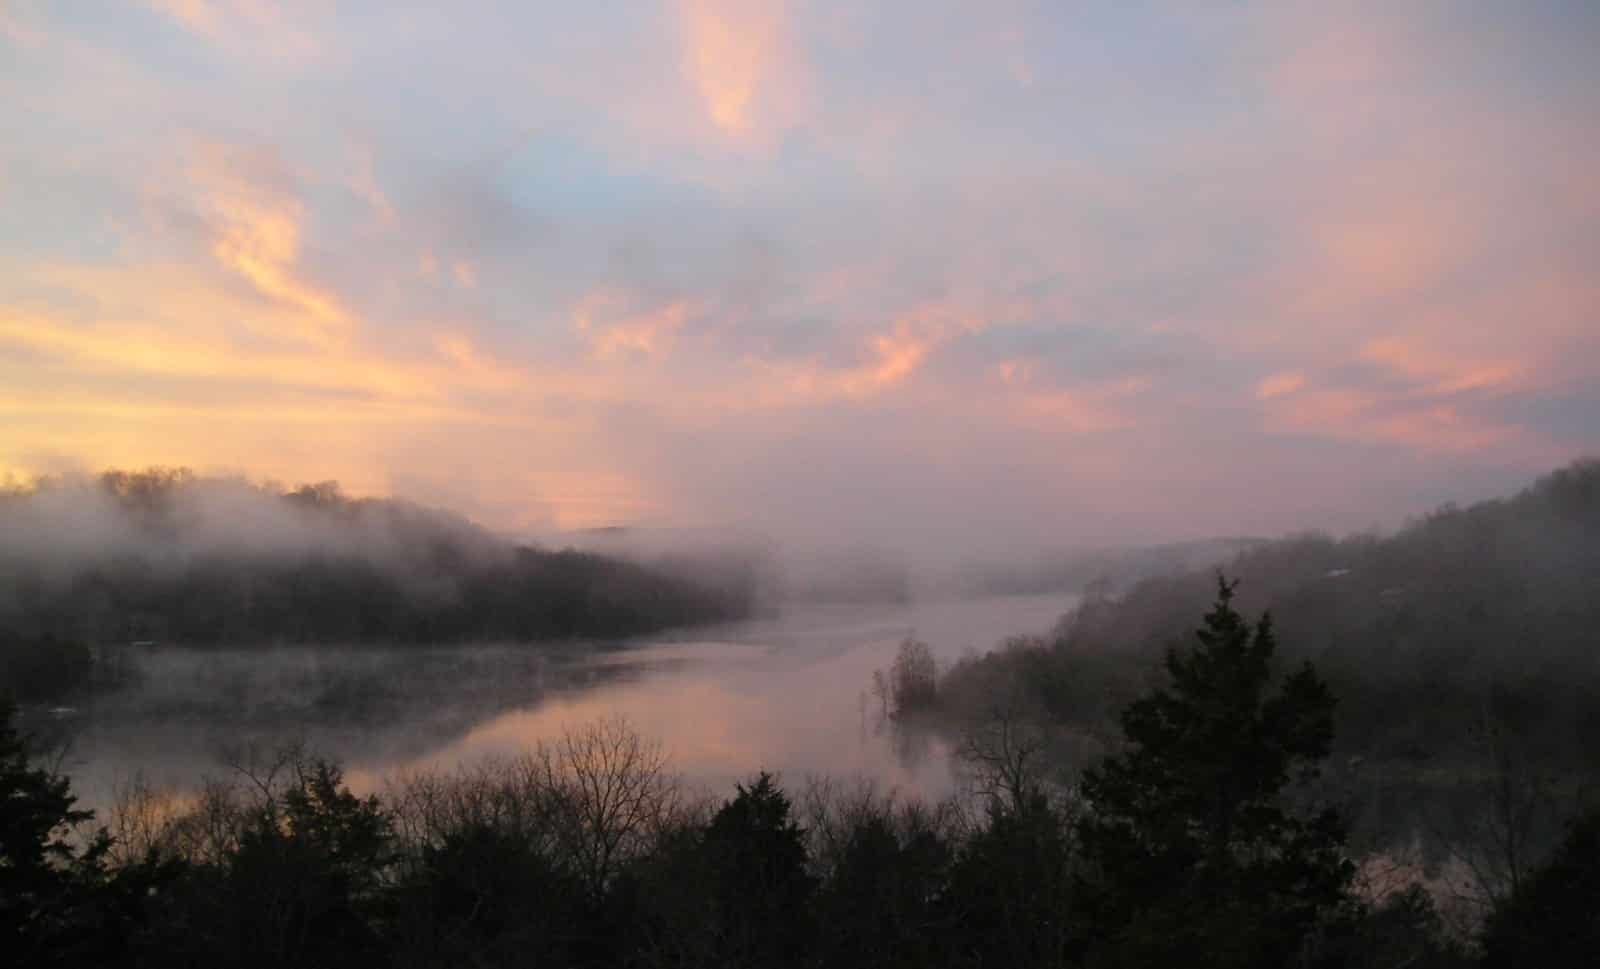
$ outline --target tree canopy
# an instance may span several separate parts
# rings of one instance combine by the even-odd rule
[[[1219,578],[1218,596],[1190,648],[1169,650],[1165,666],[1167,682],[1125,708],[1121,721],[1128,748],[1086,772],[1081,788],[1088,810],[1076,828],[1090,871],[1099,957],[1107,965],[1150,965],[1162,962],[1264,967],[1289,965],[1307,948],[1318,925],[1345,902],[1354,868],[1344,855],[1342,827],[1332,809],[1299,811],[1292,802],[1290,786],[1313,777],[1331,745],[1334,698],[1309,664],[1274,683],[1275,636],[1269,615],[1252,625],[1233,608],[1234,585]]]

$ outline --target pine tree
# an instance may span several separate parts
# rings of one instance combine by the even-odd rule
[[[1234,584],[1219,578],[1218,597],[1190,649],[1169,649],[1164,668],[1169,682],[1128,706],[1120,718],[1128,749],[1087,772],[1082,787],[1088,810],[1076,829],[1090,873],[1085,891],[1093,901],[1091,964],[1124,966],[1183,965],[1283,967],[1304,959],[1320,925],[1345,908],[1353,868],[1343,852],[1344,830],[1333,811],[1299,812],[1290,805],[1293,786],[1312,778],[1331,747],[1334,698],[1309,664],[1284,678],[1272,693],[1275,640],[1269,615],[1252,626],[1232,607]]]
[[[808,872],[804,831],[792,820],[790,801],[769,773],[762,772],[750,785],[738,785],[736,797],[725,803],[705,830],[703,846],[710,863],[713,899],[721,952],[729,964],[748,967],[802,965],[812,933],[811,908],[816,883]]]
[[[79,809],[68,779],[32,762],[28,741],[13,727],[14,707],[0,699],[0,951],[17,967],[110,964],[126,953],[131,933],[142,919],[145,892],[172,876],[168,868],[152,863],[133,866],[113,877],[106,871],[106,857],[113,843],[103,829],[80,841],[73,836],[77,828],[93,820],[93,812]]]

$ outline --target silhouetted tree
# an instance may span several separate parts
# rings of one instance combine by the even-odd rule
[[[93,820],[93,812],[77,808],[68,779],[31,762],[28,744],[13,725],[14,707],[0,699],[0,951],[12,967],[106,965],[130,961],[136,949],[135,937],[145,921],[147,897],[178,875],[177,865],[149,857],[111,873],[105,863],[113,843],[103,828],[75,841],[74,829]]]
[[[1334,697],[1308,664],[1290,675],[1271,693],[1275,642],[1269,616],[1252,626],[1232,608],[1234,585],[1219,578],[1217,599],[1191,649],[1170,649],[1166,661],[1167,683],[1127,707],[1121,719],[1129,748],[1085,773],[1082,790],[1089,809],[1076,828],[1092,872],[1094,939],[1090,962],[1103,966],[1184,965],[1284,967],[1303,957],[1320,924],[1346,906],[1353,867],[1344,855],[1342,826],[1332,810],[1297,814],[1286,795],[1291,784],[1314,776],[1331,743]]]
[[[1014,801],[990,800],[986,825],[973,832],[952,869],[943,907],[948,928],[947,942],[959,965],[1044,969],[1069,965],[1081,950],[1084,936],[1074,905],[1073,854],[1068,824],[1040,790],[1034,789]]]
[[[391,819],[375,798],[359,799],[344,786],[341,769],[329,762],[289,751],[265,772],[251,774],[259,795],[240,820],[243,827],[219,869],[203,873],[189,889],[200,890],[196,960],[247,966],[354,966],[383,964],[382,953],[371,925],[380,883],[390,859]]]
[[[751,967],[801,965],[807,960],[812,940],[811,904],[816,885],[808,870],[804,832],[791,817],[791,803],[771,775],[763,772],[750,785],[738,785],[738,795],[723,805],[706,829],[701,847],[708,863],[717,948],[725,965]]]
[[[416,866],[395,890],[391,936],[400,947],[394,957],[397,964],[420,966],[465,966],[570,965],[583,939],[588,898],[578,878],[538,850],[531,839],[512,830],[476,822],[448,834],[439,844],[424,847]]]
[[[900,835],[886,811],[871,811],[853,820],[835,865],[818,897],[818,953],[821,964],[833,966],[854,965],[917,969],[935,963],[942,941],[937,903],[946,881],[951,860],[951,848],[937,832],[923,825]]]

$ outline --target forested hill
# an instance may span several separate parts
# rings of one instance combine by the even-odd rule
[[[1513,497],[1463,507],[1445,506],[1387,536],[1360,535],[1339,539],[1309,533],[1245,549],[1224,568],[1238,583],[1238,604],[1248,615],[1271,610],[1286,661],[1313,660],[1341,696],[1339,741],[1348,748],[1406,756],[1434,756],[1489,724],[1556,754],[1600,749],[1600,461],[1585,460],[1548,475]],[[948,687],[973,694],[1003,668],[1026,666],[1049,708],[1074,718],[1116,702],[1106,695],[1135,690],[1167,646],[1185,641],[1191,618],[1216,594],[1217,578],[1213,569],[1150,578],[1108,596],[1091,596],[1063,619],[1050,643],[995,655],[954,672]]]
[[[46,636],[89,643],[154,642],[197,645],[272,643],[394,643],[615,637],[745,614],[752,591],[689,569],[672,570],[571,550],[554,551],[512,544],[457,516],[400,501],[346,498],[332,482],[289,489],[169,470],[50,479],[0,495],[0,635],[14,642]]]

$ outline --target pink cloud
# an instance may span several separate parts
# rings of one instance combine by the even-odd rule
[[[1304,387],[1306,383],[1305,374],[1298,372],[1284,372],[1269,376],[1258,383],[1256,389],[1256,397],[1262,401],[1295,393]]]

